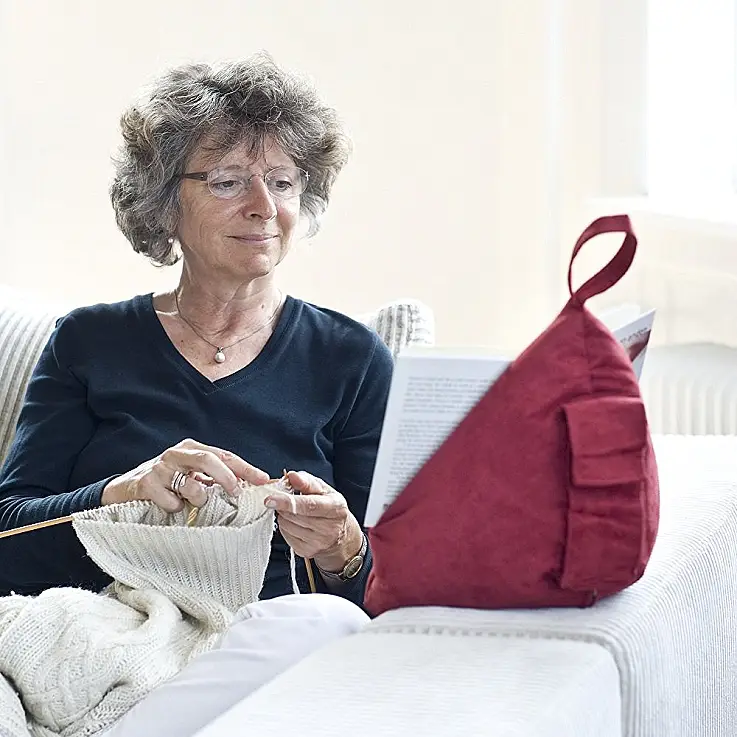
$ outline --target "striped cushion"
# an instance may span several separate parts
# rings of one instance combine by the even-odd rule
[[[395,358],[403,347],[410,345],[432,345],[434,341],[434,319],[432,310],[426,305],[416,300],[405,299],[392,302],[385,305],[373,312],[357,315],[356,319],[376,331],[384,342],[389,348]]]
[[[6,456],[14,435],[17,421],[28,381],[43,348],[52,332],[57,316],[51,308],[41,305],[34,296],[0,285],[0,464]]]

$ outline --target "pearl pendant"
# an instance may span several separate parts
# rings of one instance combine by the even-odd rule
[[[214,359],[218,364],[222,364],[226,359],[226,357],[222,349],[218,349],[216,353],[215,354]]]

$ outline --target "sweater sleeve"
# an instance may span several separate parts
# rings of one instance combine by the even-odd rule
[[[390,352],[377,336],[372,357],[363,376],[359,389],[336,438],[334,449],[334,470],[335,488],[345,496],[351,511],[362,526],[365,515],[382,427],[393,367],[393,362]],[[372,564],[372,556],[369,548],[363,567],[357,576],[344,584],[329,588],[316,569],[315,575],[317,591],[340,595],[362,607],[368,577]]]
[[[100,505],[102,490],[110,478],[76,489],[69,489],[68,484],[77,456],[95,432],[95,420],[87,406],[85,385],[76,377],[68,359],[74,348],[73,336],[63,323],[70,318],[62,318],[44,349],[30,380],[11,449],[0,473],[0,531],[68,515]],[[18,593],[35,593],[53,586],[67,585],[100,587],[110,580],[89,560],[69,523],[0,539],[0,595],[14,591]]]

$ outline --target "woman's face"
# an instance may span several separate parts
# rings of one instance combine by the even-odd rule
[[[224,156],[214,159],[211,152],[199,150],[191,157],[186,172],[208,172],[213,169],[236,169],[251,175],[250,186],[242,195],[233,199],[220,199],[212,194],[206,181],[182,179],[180,198],[181,212],[177,234],[188,267],[205,269],[210,275],[214,272],[229,279],[242,282],[268,276],[287,253],[300,225],[300,197],[281,198],[270,193],[264,182],[263,175],[277,167],[295,167],[293,160],[279,148],[267,140],[264,151],[255,158],[249,154],[247,144],[236,147]]]

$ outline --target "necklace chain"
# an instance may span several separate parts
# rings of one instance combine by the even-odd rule
[[[282,303],[283,295],[279,290],[279,297],[276,307],[269,317],[267,321],[260,326],[230,344],[223,346],[218,345],[205,338],[183,314],[179,306],[178,293],[175,288],[174,293],[176,306],[178,315],[192,331],[196,336],[216,350],[214,357],[215,363],[222,363],[226,360],[225,351],[231,348],[264,329],[273,322]]]

